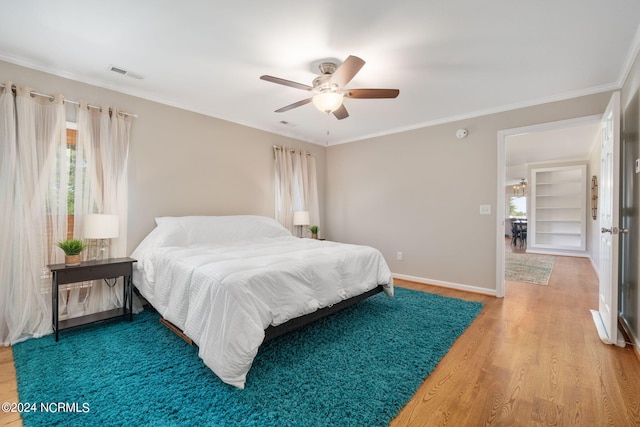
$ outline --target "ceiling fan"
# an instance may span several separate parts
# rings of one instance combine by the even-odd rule
[[[263,74],[259,79],[307,91],[313,93],[312,97],[291,104],[274,111],[280,113],[308,104],[313,103],[321,112],[332,113],[339,121],[349,116],[343,102],[343,97],[365,99],[388,98],[396,98],[399,94],[399,89],[346,89],[345,87],[364,65],[366,61],[351,55],[339,66],[332,62],[324,62],[319,65],[321,75],[314,79],[311,86]]]

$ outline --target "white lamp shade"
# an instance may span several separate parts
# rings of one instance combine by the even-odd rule
[[[294,211],[293,225],[309,225],[310,223],[310,215],[308,211]]]
[[[118,215],[98,214],[85,215],[84,222],[84,238],[91,239],[109,239],[118,237],[119,233],[119,219]]]
[[[312,102],[317,109],[326,113],[330,113],[338,109],[342,105],[343,99],[343,94],[338,92],[324,92],[316,95],[312,98]]]

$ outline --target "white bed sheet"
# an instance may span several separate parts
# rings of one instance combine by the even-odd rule
[[[271,325],[277,325],[365,292],[382,283],[388,296],[393,296],[393,285],[390,271],[381,253],[372,247],[293,237],[287,230],[265,237],[261,234],[233,242],[224,240],[220,243],[190,241],[168,246],[166,239],[160,244],[142,243],[131,256],[138,259],[133,278],[135,284],[145,298],[168,320],[183,330],[199,347],[199,356],[224,382],[244,389],[247,374],[264,338],[264,330]]]

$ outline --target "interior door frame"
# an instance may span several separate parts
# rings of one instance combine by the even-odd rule
[[[592,123],[599,123],[602,117],[602,113],[597,115],[585,116],[576,118],[538,124],[515,128],[500,130],[497,134],[497,167],[498,175],[497,184],[496,227],[496,297],[504,298],[505,294],[505,278],[504,280],[505,266],[504,229],[506,218],[504,209],[506,201],[505,195],[506,179],[506,139],[510,136],[522,134],[557,130]]]

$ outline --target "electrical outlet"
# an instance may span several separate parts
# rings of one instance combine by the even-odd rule
[[[491,213],[491,205],[480,205],[480,214],[485,215],[490,215]]]
[[[636,173],[640,173],[640,159],[636,159],[635,164],[635,171]]]
[[[403,252],[399,251],[397,253],[397,259],[398,261],[402,261],[403,259]]]

